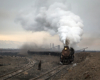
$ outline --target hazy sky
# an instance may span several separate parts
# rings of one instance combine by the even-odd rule
[[[24,10],[31,6],[33,7],[37,6],[49,6],[43,3],[51,4],[55,1],[65,1],[66,3],[66,0],[0,0],[0,48],[17,48],[21,46],[21,45],[25,43],[34,42],[38,44],[47,43],[47,44],[51,43],[55,43],[55,45],[59,44],[63,44],[59,41],[59,37],[57,35],[53,36],[46,32],[39,32],[33,33],[29,31],[24,30],[21,25],[15,22],[16,15],[20,12],[18,11]],[[80,48],[87,47],[89,47],[89,49],[100,50],[100,30],[99,32],[100,28],[100,0],[67,0],[67,4],[69,5],[71,11],[77,15],[79,15],[82,20],[83,20],[84,28],[84,33],[82,37],[82,41],[79,44]]]

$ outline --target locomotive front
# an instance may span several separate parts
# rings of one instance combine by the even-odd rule
[[[64,46],[64,50],[63,48],[60,58],[60,62],[61,60],[62,64],[69,64],[74,61],[74,49],[72,48],[68,49],[70,48],[68,46]]]

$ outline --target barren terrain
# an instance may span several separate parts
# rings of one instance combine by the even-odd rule
[[[61,76],[63,77],[58,80],[100,80],[100,53],[96,52],[98,53],[94,52],[96,53],[80,53],[76,54],[76,60],[74,60],[78,63],[77,64],[75,67],[71,67],[68,69],[68,73],[67,73],[63,76]]]
[[[29,63],[29,59],[33,60],[34,62],[35,60],[35,63],[33,67],[26,71],[24,71],[24,72],[12,77],[12,78],[7,79],[10,80],[28,80],[32,78],[36,77],[50,70],[59,65],[60,65],[59,62],[59,56],[43,55],[28,55],[24,57],[16,56],[10,57],[12,56],[0,56],[0,65],[1,63],[0,70],[0,75],[2,75],[15,70],[18,69],[23,66]],[[97,52],[93,53],[82,52],[80,53],[75,53],[75,59],[73,63],[69,65],[60,72],[51,78],[50,80],[100,80],[100,53],[95,53]],[[38,70],[38,64],[41,59],[42,64],[41,62],[41,70]]]

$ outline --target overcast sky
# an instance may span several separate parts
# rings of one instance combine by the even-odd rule
[[[29,8],[27,7],[33,6],[31,7],[40,6],[48,6],[48,4],[52,4],[53,2],[58,1],[65,1],[66,3],[66,0],[34,0],[0,0],[0,48],[18,48],[25,43],[32,42],[39,44],[41,44],[45,42],[47,44],[51,43],[55,43],[55,45],[62,44],[59,40],[59,39],[58,35],[52,36],[49,33],[45,32],[39,32],[33,33],[29,31],[24,30],[21,25],[16,23],[15,20],[16,17],[19,12],[19,11],[24,10]],[[88,49],[95,50],[100,50],[100,30],[100,0],[67,0],[67,4],[69,5],[71,11],[77,15],[79,15],[82,20],[83,20],[84,28],[84,33],[82,37],[82,41],[79,44],[80,48],[88,47]],[[46,2],[47,4],[45,4]]]

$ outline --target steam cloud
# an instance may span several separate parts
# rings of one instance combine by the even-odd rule
[[[59,2],[61,3],[58,2],[56,2],[52,4],[47,7],[33,8],[28,9],[28,11],[26,10],[19,13],[16,19],[16,21],[20,23],[25,30],[34,31],[32,32],[42,31],[46,31],[50,33],[52,35],[58,34],[60,39],[63,43],[65,45],[71,46],[72,47],[78,43],[79,42],[80,42],[83,31],[82,27],[83,29],[83,26],[82,21],[78,15],[76,15],[70,11],[68,11],[68,7],[62,2],[63,3]]]

